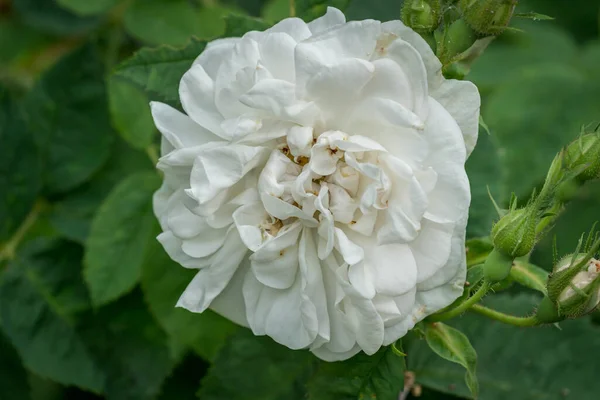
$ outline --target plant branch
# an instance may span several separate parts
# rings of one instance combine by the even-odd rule
[[[540,323],[535,316],[525,317],[519,317],[506,314],[489,308],[478,304],[474,304],[470,309],[470,311],[483,315],[487,317],[510,325],[524,327],[528,327],[540,325]]]
[[[450,310],[442,313],[434,314],[427,319],[430,321],[435,322],[447,320],[455,317],[463,313],[480,301],[487,293],[491,287],[491,283],[485,279],[478,290],[470,297],[462,303]]]
[[[289,0],[289,16],[291,17],[295,17],[296,15],[296,7],[295,0]]]
[[[18,247],[25,235],[34,224],[45,207],[45,203],[41,200],[36,201],[36,202],[28,215],[21,225],[9,241],[4,244],[0,250],[0,261],[9,260],[15,259],[14,258]]]

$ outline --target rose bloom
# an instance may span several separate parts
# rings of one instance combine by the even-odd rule
[[[292,349],[308,349],[325,361],[344,360],[361,351],[370,354],[404,336],[419,320],[451,304],[463,292],[466,270],[464,241],[470,196],[469,182],[463,165],[477,138],[480,98],[476,87],[470,82],[443,79],[440,62],[420,36],[397,20],[384,23],[372,20],[346,22],[340,10],[329,8],[326,15],[308,24],[297,18],[286,19],[264,32],[250,32],[241,37],[211,41],[183,77],[178,91],[185,114],[163,103],[151,103],[154,120],[163,137],[159,169],[164,172],[164,183],[154,196],[154,209],[163,231],[158,238],[171,258],[186,268],[199,270],[176,304],[195,313],[210,308],[233,321]]]

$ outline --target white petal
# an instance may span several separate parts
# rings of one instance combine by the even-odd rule
[[[311,36],[311,32],[309,28],[305,22],[301,19],[297,18],[286,18],[267,30],[265,34],[272,33],[282,32],[289,35],[297,42],[303,41]]]
[[[248,321],[255,335],[268,335],[277,342],[293,349],[300,349],[308,347],[316,338],[318,331],[318,320],[315,307],[312,303],[302,296],[300,272],[298,271],[294,284],[290,288],[283,290],[272,289],[260,283],[251,272],[247,274],[244,283],[243,290]]]
[[[242,242],[237,231],[233,229],[230,230],[223,246],[212,260],[212,264],[208,267],[201,269],[186,288],[177,303],[177,307],[185,308],[193,312],[202,312],[207,309],[215,297],[219,295],[228,284],[230,280],[247,253],[247,249]]]
[[[249,262],[247,256],[242,262],[225,288],[211,303],[210,308],[217,313],[230,320],[244,327],[249,327],[248,320],[247,322],[243,293],[243,284],[244,278],[249,269]]]
[[[177,149],[202,145],[214,141],[219,141],[219,138],[196,123],[187,116],[167,104],[156,102],[150,102],[153,119],[157,128],[161,132],[171,145]]]
[[[321,70],[323,66],[332,65],[345,58],[355,58],[369,60],[374,50],[380,29],[380,22],[371,20],[352,21],[345,24],[336,26],[312,37],[298,44],[295,53],[295,63],[297,91],[300,97],[304,95],[307,81]]]
[[[197,269],[204,268],[210,265],[212,261],[212,257],[198,258],[191,257],[182,251],[182,241],[169,231],[165,231],[158,236],[157,239],[161,244],[171,259],[188,269]]]
[[[289,34],[282,32],[269,32],[259,40],[259,47],[261,55],[261,62],[264,66],[271,73],[274,78],[291,82],[295,82],[294,59],[294,50],[297,43]]]
[[[214,79],[216,78],[218,70],[224,59],[226,59],[228,54],[232,52],[235,45],[239,42],[240,38],[223,38],[214,40],[208,43],[205,49],[194,62],[193,65],[201,65],[210,77]]]
[[[294,126],[289,129],[287,136],[287,143],[289,147],[291,154],[297,157],[300,156],[310,156],[310,150],[312,146],[313,142],[313,133],[314,129],[312,127],[298,126]]]
[[[223,117],[216,107],[215,103],[214,82],[201,65],[195,65],[183,75],[179,88],[179,93],[182,105],[187,114],[198,124],[214,134],[220,136],[221,130],[220,125],[223,119]]]
[[[422,58],[427,72],[429,90],[434,90],[442,81],[442,65],[427,42],[417,33],[398,20],[391,21],[382,23],[381,28],[383,35],[391,34],[409,43],[418,51]]]
[[[281,116],[286,115],[286,108],[295,104],[295,86],[291,83],[287,81],[276,79],[265,79],[260,81],[247,92],[240,97],[240,101],[249,107],[264,110],[275,116]]]
[[[476,144],[479,130],[479,119],[481,100],[477,87],[470,81],[445,80],[437,89],[431,92],[431,96],[435,99],[449,112],[459,125],[463,134],[468,155],[472,152]]]
[[[193,258],[201,258],[209,256],[213,254],[223,246],[229,228],[215,229],[211,228],[206,224],[207,229],[204,230],[199,234],[193,238],[189,239],[184,239],[182,242],[182,251]]]
[[[312,216],[305,213],[301,209],[278,198],[267,194],[261,194],[261,199],[265,208],[270,215],[281,220],[284,220],[295,217],[301,219],[307,227],[316,227],[318,224],[316,220]]]
[[[336,8],[332,7],[328,7],[325,15],[314,20],[308,23],[308,27],[313,35],[319,34],[320,33],[335,26],[343,24],[346,22],[346,18],[342,12]]]
[[[432,276],[445,266],[450,255],[452,236],[454,228],[453,224],[440,224],[424,219],[422,221],[422,229],[419,235],[414,241],[409,244],[418,267],[418,276],[417,281],[420,283]]]
[[[335,232],[335,247],[337,251],[341,254],[345,262],[350,265],[358,264],[360,262],[364,259],[364,252],[363,248],[351,241],[344,232],[344,231],[336,227]]]
[[[223,190],[229,188],[239,181],[252,169],[262,162],[267,153],[267,149],[259,147],[253,147],[241,145],[230,145],[210,149],[199,154],[194,164],[191,175],[191,190],[195,198],[201,203],[211,200]]]
[[[263,235],[261,229],[259,228],[260,224],[268,218],[268,216],[260,203],[241,205],[233,214],[233,219],[243,242],[251,251],[255,251],[262,245],[263,239]]]
[[[392,296],[399,296],[411,290],[416,286],[417,282],[418,267],[409,246],[404,244],[387,244],[389,245],[371,246],[365,246],[365,263],[370,271],[375,289],[377,293]]]
[[[433,168],[439,175],[434,189],[429,196],[429,206],[426,216],[430,219],[440,221],[456,221],[467,215],[470,202],[470,193],[469,182],[464,167],[466,156],[466,151],[462,134],[456,122],[448,112],[434,99],[430,98],[430,113],[424,135],[430,145],[430,156],[425,160],[424,164]]]
[[[290,226],[282,228],[277,237],[267,240],[266,243],[255,251],[250,258],[251,262],[252,271],[256,279],[264,285],[276,289],[288,289],[294,282],[298,268],[298,249],[299,237],[302,230],[302,224],[298,222]]]

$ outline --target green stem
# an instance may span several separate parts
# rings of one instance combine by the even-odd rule
[[[489,308],[478,304],[474,304],[469,310],[485,316],[492,319],[511,325],[523,327],[527,327],[536,326],[540,324],[540,323],[535,316],[525,317],[519,317],[506,314]]]
[[[15,259],[14,258],[18,247],[25,235],[33,225],[34,225],[45,206],[43,200],[38,200],[35,204],[26,218],[18,229],[8,242],[7,241],[0,250],[0,261],[9,260]]]
[[[296,7],[295,0],[289,0],[289,13],[290,17],[295,17],[296,15]]]
[[[155,166],[158,162],[159,158],[158,151],[155,145],[151,145],[147,147],[146,148],[145,150],[150,159],[153,163]]]
[[[482,299],[489,290],[491,286],[491,282],[484,280],[482,284],[476,292],[470,297],[465,301],[449,311],[437,314],[434,314],[428,318],[428,320],[434,322],[447,320],[458,316],[466,311],[473,306]]]

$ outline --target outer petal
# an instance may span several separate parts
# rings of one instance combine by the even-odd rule
[[[316,35],[331,28],[338,25],[344,24],[346,21],[345,15],[339,10],[333,7],[328,7],[325,15],[321,17],[314,20],[307,24],[312,34],[312,35]]]
[[[154,121],[158,129],[173,147],[177,149],[202,145],[211,142],[221,140],[219,138],[196,123],[186,115],[166,104],[158,102],[150,102],[151,108]]]
[[[481,100],[477,87],[471,82],[467,81],[449,80],[445,80],[442,84],[430,93],[452,116],[458,124],[463,134],[468,156],[472,152],[476,144],[479,130],[479,119]]]
[[[215,256],[210,266],[199,271],[187,287],[177,302],[177,306],[188,309],[193,312],[202,312],[208,308],[213,300],[224,290],[247,253],[247,249],[242,242],[236,229],[231,229],[225,241],[223,246]]]

